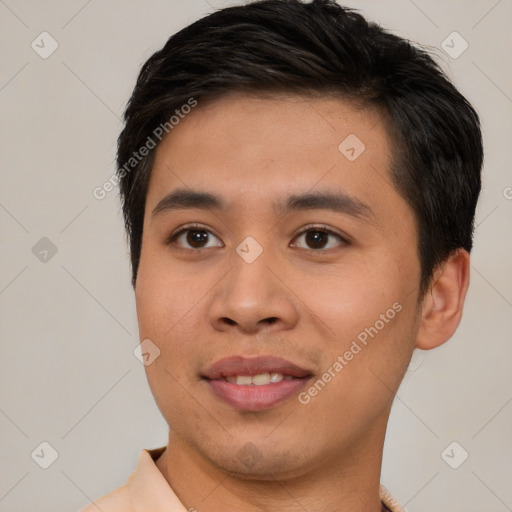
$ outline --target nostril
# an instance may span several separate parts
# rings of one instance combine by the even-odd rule
[[[227,317],[226,318],[225,316],[224,321],[230,325],[235,325],[236,323],[235,321]]]

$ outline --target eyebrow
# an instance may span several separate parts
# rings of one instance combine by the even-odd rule
[[[334,192],[325,191],[291,195],[273,203],[273,208],[277,214],[283,215],[292,211],[311,210],[329,210],[339,213],[348,215],[368,221],[375,220],[375,215],[370,207],[356,198],[342,192]],[[188,209],[204,209],[227,210],[229,205],[225,199],[212,193],[181,188],[173,191],[162,198],[153,210],[151,216],[155,217],[169,211]]]

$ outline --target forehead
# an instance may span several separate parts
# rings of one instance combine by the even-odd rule
[[[338,189],[353,197],[367,198],[364,202],[378,203],[398,195],[391,183],[390,168],[392,145],[385,127],[385,115],[381,110],[356,108],[353,104],[342,99],[329,97],[324,99],[280,95],[272,97],[261,97],[232,95],[202,105],[200,101],[194,110],[179,122],[157,148],[148,191],[147,206],[152,208],[162,196],[177,188],[187,188],[211,191],[227,199],[232,207],[249,208],[257,202],[268,201],[270,207],[290,193],[300,194],[316,189]]]

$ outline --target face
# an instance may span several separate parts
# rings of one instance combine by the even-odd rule
[[[146,201],[141,258],[136,285],[136,303],[141,340],[149,339],[161,353],[146,369],[151,390],[177,444],[187,445],[206,463],[253,478],[299,475],[339,460],[358,447],[366,451],[382,442],[391,404],[411,357],[418,327],[416,307],[420,277],[417,230],[412,210],[391,184],[390,162],[393,149],[381,111],[358,109],[343,100],[277,96],[269,98],[231,96],[197,107],[179,123],[157,149]]]

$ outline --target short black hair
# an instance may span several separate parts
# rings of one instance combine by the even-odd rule
[[[393,35],[353,10],[339,5],[333,0],[316,0],[306,3],[296,0],[259,0],[248,4],[221,9],[193,23],[170,37],[162,49],[153,54],[143,66],[125,112],[125,126],[118,139],[117,170],[126,231],[129,238],[132,272],[132,284],[135,288],[141,249],[145,203],[155,148],[143,158],[133,159],[134,153],[151,139],[158,126],[169,126],[169,118],[192,100],[200,104],[236,92],[248,94],[288,93],[311,96],[337,96],[361,106],[382,108],[387,118],[386,124],[393,143],[391,174],[395,188],[406,200],[414,212],[419,233],[418,252],[421,267],[420,298],[427,290],[435,268],[457,248],[472,249],[475,209],[480,191],[483,150],[479,117],[471,105],[446,76],[427,50],[406,39]]]

